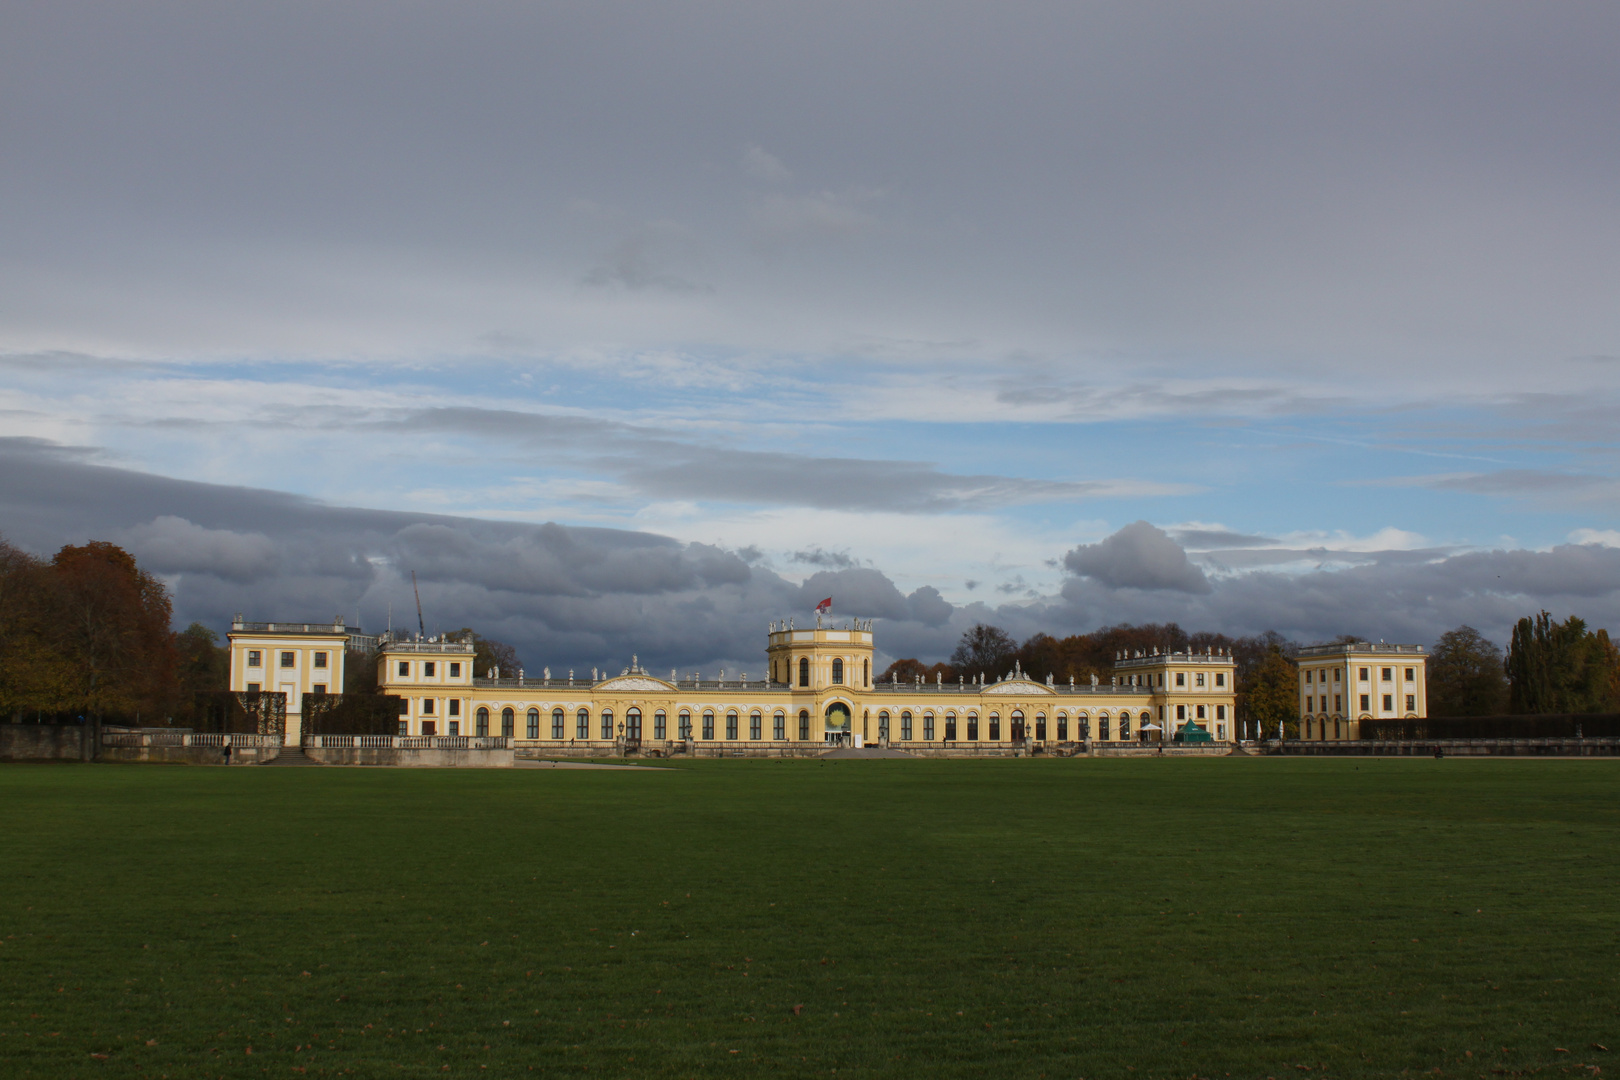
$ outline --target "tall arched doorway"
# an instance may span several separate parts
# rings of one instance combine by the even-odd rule
[[[850,740],[852,732],[852,720],[849,705],[835,700],[827,705],[824,715],[825,740],[831,742],[844,742]]]

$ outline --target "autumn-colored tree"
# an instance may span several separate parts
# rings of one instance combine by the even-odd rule
[[[56,582],[46,563],[0,539],[0,715],[17,721],[55,716],[72,708],[73,671],[70,658],[57,647],[53,633],[57,610]]]
[[[227,690],[229,677],[229,649],[219,644],[219,634],[200,623],[194,622],[187,629],[176,635],[175,641],[178,657],[178,683],[182,696],[187,697],[196,692],[213,692]]]
[[[1274,643],[1267,650],[1260,662],[1245,676],[1239,679],[1237,690],[1238,718],[1257,725],[1262,737],[1274,736],[1281,721],[1285,737],[1297,737],[1299,716],[1295,668],[1284,653],[1282,646]]]
[[[135,717],[154,723],[174,711],[178,655],[170,625],[173,609],[166,587],[156,577],[138,567],[134,558],[120,547],[100,540],[82,546],[64,546],[51,561],[57,599],[53,638],[72,664],[71,706],[89,715]]]
[[[887,683],[897,679],[900,683],[914,683],[920,676],[925,683],[933,684],[937,680],[946,683],[955,683],[958,677],[955,669],[950,664],[940,663],[925,665],[913,658],[895,660],[877,678],[876,683]]]

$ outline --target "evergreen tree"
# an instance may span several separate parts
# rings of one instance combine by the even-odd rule
[[[1612,711],[1616,706],[1615,650],[1605,631],[1589,632],[1583,620],[1572,615],[1564,623],[1555,623],[1544,609],[1537,616],[1522,618],[1514,630],[1505,666],[1510,688],[1510,711],[1521,714],[1550,714]]]

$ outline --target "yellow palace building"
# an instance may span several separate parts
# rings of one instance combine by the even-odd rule
[[[669,673],[666,679],[632,663],[618,673],[474,671],[471,643],[443,639],[394,640],[386,636],[375,644],[378,692],[401,698],[399,736],[509,739],[513,749],[541,754],[794,755],[828,750],[829,744],[968,754],[1087,745],[1094,749],[1178,738],[1225,743],[1233,739],[1234,662],[1221,652],[1120,655],[1109,681],[1044,682],[1010,671],[998,679],[874,682],[872,621],[825,625],[772,624],[762,672]],[[231,633],[233,691],[269,668],[290,685],[309,693],[310,673],[340,662],[342,625],[238,624]],[[298,701],[287,700],[289,742],[298,740]],[[267,691],[280,686],[272,677],[258,684]]]

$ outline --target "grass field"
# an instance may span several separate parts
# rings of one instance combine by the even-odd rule
[[[1620,762],[1236,759],[1035,761],[696,761],[648,772],[204,768],[100,765],[0,765],[0,1074],[45,1077],[576,1075],[743,1076],[1210,1077],[1593,1074],[1620,1056]]]

